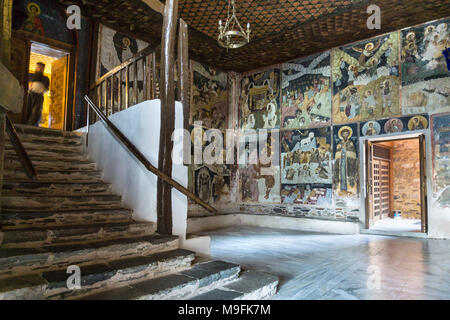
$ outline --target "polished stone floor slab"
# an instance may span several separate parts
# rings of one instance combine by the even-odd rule
[[[393,237],[389,236],[363,235],[340,235],[240,226],[204,233],[211,235],[211,258],[238,264],[243,268],[270,273],[280,278],[279,290],[274,299],[414,299],[450,299],[450,241]]]

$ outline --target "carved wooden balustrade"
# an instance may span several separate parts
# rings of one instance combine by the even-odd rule
[[[147,47],[128,60],[108,72],[102,76],[90,87],[89,96],[99,107],[106,116],[108,116],[126,109],[143,101],[159,98],[159,73],[156,62],[157,61],[155,48]],[[97,114],[87,107],[88,117],[91,123],[97,122],[98,118]]]

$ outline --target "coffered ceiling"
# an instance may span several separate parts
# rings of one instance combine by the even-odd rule
[[[179,14],[189,25],[189,42],[191,58],[207,63],[221,69],[243,72],[315,53],[337,46],[440,18],[450,16],[449,0],[377,0],[373,1],[359,0],[236,0],[237,16],[242,25],[251,24],[251,42],[242,48],[226,50],[219,46],[216,40],[218,33],[218,21],[226,19],[228,6],[226,0],[179,0]],[[120,31],[132,34],[154,46],[160,43],[162,23],[162,16],[150,8],[140,0],[81,0],[75,1],[57,0],[64,5],[78,3],[82,8],[83,14],[97,19],[101,22]],[[368,30],[366,22],[369,15],[366,11],[369,4],[377,4],[381,9],[381,30]]]

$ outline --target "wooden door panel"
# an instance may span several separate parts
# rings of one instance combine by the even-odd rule
[[[50,86],[51,94],[51,101],[49,109],[49,127],[57,129],[63,129],[64,125],[64,115],[66,106],[67,94],[67,81],[68,59],[68,55],[53,62],[52,65]]]

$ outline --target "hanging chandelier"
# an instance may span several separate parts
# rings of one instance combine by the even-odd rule
[[[248,22],[246,31],[243,29],[236,16],[235,0],[228,0],[228,14],[227,19],[224,25],[222,24],[222,20],[219,21],[219,30],[218,43],[223,47],[229,49],[233,49],[241,47],[249,43],[250,39],[250,25]],[[230,13],[230,6],[231,8],[231,16]]]

